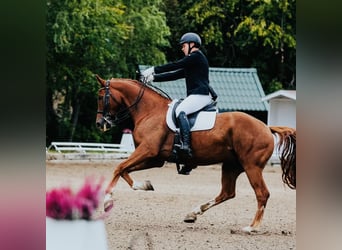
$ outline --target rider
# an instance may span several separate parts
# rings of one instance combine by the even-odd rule
[[[184,99],[176,109],[176,115],[180,130],[182,141],[180,149],[185,155],[191,157],[190,140],[190,128],[187,116],[188,115],[201,109],[212,102],[212,99],[216,99],[216,95],[212,88],[209,85],[209,65],[206,57],[200,49],[201,43],[201,39],[199,35],[195,33],[190,32],[184,34],[181,38],[179,43],[182,47],[185,57],[175,62],[174,62],[159,66],[151,67],[141,73],[142,79],[148,82],[153,81],[158,82],[176,80],[176,79],[185,78],[186,84],[187,97]]]

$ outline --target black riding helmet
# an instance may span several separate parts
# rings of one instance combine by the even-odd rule
[[[185,43],[187,43],[194,42],[196,47],[200,47],[201,45],[201,39],[199,35],[195,33],[189,32],[187,33],[185,33],[181,38],[179,42],[180,46],[181,45]]]
[[[187,33],[185,33],[181,38],[179,44],[181,45],[185,43],[187,43],[189,44],[188,53],[189,55],[193,47],[199,48],[201,45],[201,39],[199,35],[195,33],[189,32]],[[192,47],[190,47],[190,43],[193,42],[195,45]]]

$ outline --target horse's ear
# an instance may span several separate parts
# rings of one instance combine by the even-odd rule
[[[96,74],[97,75],[95,75],[98,82],[104,87],[105,85],[105,80],[101,78],[101,77]]]

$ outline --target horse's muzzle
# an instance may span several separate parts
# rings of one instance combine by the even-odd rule
[[[96,124],[97,128],[104,132],[108,130],[112,127],[112,122],[110,120],[103,117],[102,117],[96,121]]]

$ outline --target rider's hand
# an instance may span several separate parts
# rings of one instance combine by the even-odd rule
[[[153,76],[154,72],[154,67],[151,67],[145,70],[141,73],[142,77],[147,78],[150,76]]]
[[[152,82],[154,80],[154,76],[155,75],[151,74],[149,75],[146,77],[145,77],[142,75],[141,74],[140,80],[141,82],[146,83]]]
[[[153,81],[154,79],[154,75],[152,74],[150,75],[146,77],[145,76],[145,81],[148,83]]]

